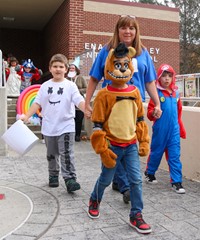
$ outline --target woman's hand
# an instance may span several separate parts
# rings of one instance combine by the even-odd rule
[[[90,119],[92,114],[92,107],[90,105],[86,105],[85,107],[85,111],[84,114],[87,119]]]
[[[156,106],[154,109],[153,113],[153,117],[157,119],[159,119],[160,118],[162,114],[162,109],[161,111],[160,106]]]

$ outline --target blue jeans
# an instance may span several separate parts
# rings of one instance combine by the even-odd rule
[[[100,175],[96,182],[94,189],[91,195],[91,198],[100,202],[101,201],[106,187],[109,186],[113,179],[116,169],[120,163],[122,164],[127,174],[127,176],[130,188],[130,193],[131,207],[130,216],[133,216],[139,212],[142,212],[143,207],[142,190],[142,178],[140,170],[140,162],[138,152],[138,148],[136,144],[133,144],[126,147],[111,146],[111,150],[118,156],[116,162],[116,166],[113,168],[106,168],[106,167],[102,165],[102,170]]]
[[[114,173],[113,183],[117,184],[120,192],[121,193],[123,194],[125,191],[129,190],[129,185],[128,181],[127,174],[121,162],[119,162],[118,166],[117,166],[115,174]]]

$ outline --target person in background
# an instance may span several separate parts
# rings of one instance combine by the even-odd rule
[[[90,103],[92,97],[99,81],[104,77],[104,73],[105,61],[109,51],[112,48],[116,48],[119,43],[121,42],[125,43],[127,47],[133,46],[136,50],[136,56],[132,60],[134,68],[134,74],[131,80],[126,84],[134,84],[140,90],[141,96],[143,101],[145,101],[145,88],[155,104],[155,117],[158,118],[161,116],[162,112],[160,108],[160,103],[155,85],[156,73],[152,60],[146,48],[142,43],[140,38],[140,34],[139,25],[135,16],[124,15],[120,16],[115,26],[114,33],[110,40],[101,50],[97,56],[93,65],[90,72],[90,77],[86,94],[86,98],[85,117],[90,118],[92,113],[92,109]],[[125,203],[128,203],[130,199],[130,194],[128,181],[123,166],[119,164],[116,171],[113,182],[113,190],[119,190],[123,195],[123,199]],[[105,78],[103,82],[102,87],[104,87],[111,82]]]
[[[80,189],[80,185],[76,180],[76,174],[74,156],[74,140],[75,124],[74,120],[75,114],[75,105],[83,111],[85,107],[85,102],[78,89],[75,83],[68,81],[65,77],[68,67],[68,59],[62,54],[54,54],[49,63],[49,70],[54,77],[42,84],[33,103],[26,114],[20,117],[24,122],[28,122],[29,118],[41,108],[42,123],[41,132],[44,135],[45,143],[47,147],[47,156],[49,176],[49,187],[59,187],[59,173],[60,169],[63,178],[68,192],[70,193]],[[59,160],[61,161],[61,169],[60,167]]]
[[[80,57],[76,58],[74,62],[69,65],[69,68],[67,74],[67,79],[75,83],[77,86],[81,95],[84,97],[84,95],[86,92],[87,87],[87,83],[85,79],[80,75],[80,71],[79,67],[80,63]],[[84,114],[80,109],[76,108],[75,119],[75,140],[76,142],[80,142],[81,140],[81,133],[84,116]]]
[[[25,60],[21,66],[20,65],[16,66],[16,70],[19,75],[21,76],[21,80],[20,93],[26,88],[30,86],[31,85],[33,81],[35,81],[39,80],[42,75],[42,70],[35,67],[31,59],[27,59],[29,60]]]
[[[9,64],[7,68],[5,69],[7,82],[6,81],[6,86],[7,96],[12,97],[18,97],[20,95],[20,91],[21,79],[20,75],[18,75],[15,69],[18,63],[18,60],[14,57],[13,56],[9,58]]]
[[[151,98],[148,105],[148,109],[147,116],[149,120],[154,122],[152,127],[153,131],[151,145],[151,149],[150,154],[147,160],[145,175],[146,181],[149,183],[157,183],[156,179],[155,174],[160,164],[163,155],[165,152],[166,159],[169,166],[170,177],[171,181],[172,187],[176,192],[181,194],[186,192],[182,185],[182,165],[180,159],[180,137],[186,138],[186,132],[181,118],[182,112],[182,105],[179,93],[178,88],[175,84],[175,71],[170,65],[166,64],[162,64],[158,70],[157,79],[156,83],[162,111],[162,115],[160,119],[155,118],[154,103]]]

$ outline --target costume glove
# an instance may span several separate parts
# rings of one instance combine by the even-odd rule
[[[100,154],[103,165],[108,168],[114,168],[116,164],[116,160],[117,156],[114,152],[113,154],[113,151],[108,148],[107,150],[101,153]]]
[[[139,155],[142,156],[147,156],[149,152],[150,149],[149,144],[148,142],[140,142],[139,145]]]
[[[137,121],[136,128],[136,133],[139,144],[139,155],[142,156],[147,156],[149,152],[150,146],[149,147],[150,138],[148,132],[148,127],[145,121],[139,121],[138,123]]]
[[[101,130],[94,131],[90,138],[92,146],[97,154],[100,154],[103,165],[108,168],[112,168],[115,167],[116,163],[116,161],[117,155],[111,151],[108,147],[108,142],[106,139],[106,134],[105,132]]]

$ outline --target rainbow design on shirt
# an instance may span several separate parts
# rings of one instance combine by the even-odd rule
[[[32,85],[23,90],[23,91],[20,95],[17,101],[17,114],[21,115],[22,114],[26,114],[32,104],[33,103],[39,89],[41,85],[39,84],[34,84],[36,85]]]

